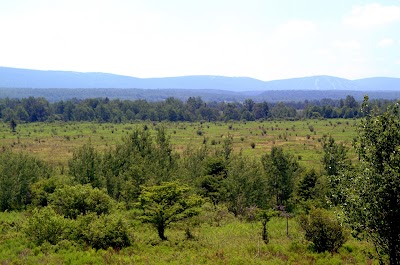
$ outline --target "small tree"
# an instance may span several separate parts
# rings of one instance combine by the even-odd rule
[[[271,218],[277,214],[275,211],[271,210],[259,210],[257,214],[257,219],[261,221],[262,227],[262,238],[265,244],[268,244],[269,242],[269,237],[267,228],[267,224],[270,220]]]
[[[14,119],[13,118],[10,122],[10,124],[9,124],[12,131],[12,132],[16,132],[17,123],[16,123]]]
[[[270,154],[265,154],[262,158],[262,163],[267,176],[267,181],[270,188],[271,186],[271,193],[275,195],[276,199],[276,205],[284,205],[291,196],[294,186],[295,182],[296,172],[299,168],[298,164],[294,157],[289,154],[285,153],[282,148],[273,147]]]
[[[299,181],[297,193],[299,197],[305,201],[310,199],[314,199],[316,196],[316,190],[315,192],[318,177],[314,169],[311,169],[305,173],[303,178]]]
[[[100,170],[101,161],[100,154],[95,150],[90,141],[81,147],[74,151],[72,159],[68,161],[69,170],[69,174],[73,176],[75,180],[78,184],[90,184],[94,187],[101,188],[105,186],[105,180],[101,177]]]
[[[203,201],[199,196],[189,194],[190,188],[185,185],[180,185],[176,182],[165,182],[158,186],[144,187],[139,199],[140,206],[143,210],[142,220],[153,225],[157,229],[159,237],[163,240],[167,240],[165,233],[165,229],[172,223],[174,223],[196,215],[199,213],[199,207],[202,205]]]
[[[201,196],[202,195],[210,199],[213,203],[215,205],[221,201],[222,201],[226,194],[225,182],[227,175],[227,170],[226,161],[221,157],[214,156],[216,157],[207,157],[205,164],[205,171],[206,175],[200,179]]]
[[[351,170],[351,162],[348,158],[347,154],[348,150],[343,144],[336,143],[334,139],[330,136],[328,137],[322,137],[322,144],[324,155],[322,161],[329,183],[329,198],[332,203],[336,205],[343,203],[344,197],[343,191],[340,187],[343,180],[340,175],[344,173],[343,172]]]

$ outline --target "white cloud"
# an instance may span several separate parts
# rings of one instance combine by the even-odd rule
[[[346,41],[344,41],[338,40],[334,42],[333,45],[335,48],[339,48],[345,50],[356,50],[360,49],[361,46],[359,42],[354,40]]]
[[[394,44],[395,43],[393,39],[389,38],[384,38],[386,39],[383,39],[378,42],[378,46],[382,48],[390,46]]]
[[[343,19],[343,24],[347,26],[358,28],[369,28],[374,26],[378,26],[400,21],[400,6],[384,6],[374,3],[376,4],[369,4],[362,6],[357,6],[353,7],[351,15]]]

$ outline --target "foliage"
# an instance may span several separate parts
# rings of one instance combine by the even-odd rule
[[[224,201],[227,205],[229,210],[237,216],[240,215],[245,215],[247,209],[251,207],[266,208],[269,196],[268,189],[265,179],[262,175],[262,171],[260,163],[254,159],[249,158],[241,155],[237,155],[232,157],[227,168],[227,176],[224,181],[225,191]]]
[[[315,251],[320,252],[328,251],[331,252],[337,252],[340,247],[346,242],[347,238],[346,234],[344,229],[337,219],[325,210],[321,209],[312,209],[309,216],[302,215],[299,220],[301,226],[305,231],[305,238],[313,243],[313,247]]]
[[[97,215],[94,213],[79,216],[76,220],[67,218],[55,212],[51,206],[33,209],[24,226],[24,234],[38,246],[48,243],[52,245],[56,245],[64,240],[69,240],[78,244],[83,243],[88,246],[98,249],[106,249],[110,247],[116,249],[120,249],[131,245],[130,232],[127,224],[121,216],[114,214],[107,214]]]
[[[165,182],[157,186],[144,187],[139,199],[140,206],[143,210],[142,220],[152,224],[157,229],[159,237],[163,240],[168,239],[165,235],[165,229],[173,223],[189,218],[198,214],[199,212],[199,208],[204,201],[198,196],[189,194],[190,188],[184,185],[180,185],[176,182]]]
[[[337,144],[332,136],[328,137],[323,137],[321,142],[322,144],[324,155],[322,159],[322,162],[328,178],[330,186],[330,191],[329,198],[334,205],[338,205],[339,203],[343,203],[343,192],[340,187],[341,178],[340,174],[347,170],[348,171],[352,169],[351,162],[347,156],[348,150],[343,144]]]
[[[130,232],[127,224],[123,217],[115,214],[99,215],[92,214],[85,217],[78,218],[79,227],[81,227],[80,234],[78,238],[79,240],[83,240],[86,244],[94,248],[99,249],[106,249],[110,247],[114,249],[120,249],[131,245]]]
[[[275,216],[276,214],[276,212],[270,209],[266,210],[258,210],[257,215],[257,219],[261,221],[262,225],[262,238],[265,244],[268,244],[269,242],[269,237],[267,227],[267,223],[270,221],[271,217]]]
[[[31,156],[20,153],[16,154],[8,150],[0,151],[0,211],[11,210],[17,210],[22,209],[31,202],[31,189],[30,185],[42,178],[47,178],[51,172],[50,168],[43,162]]]
[[[69,95],[71,99],[66,101],[62,100],[52,103],[42,97],[31,97],[19,99],[0,99],[0,118],[8,122],[12,120],[26,122],[49,121],[88,121],[120,123],[126,121],[142,120],[161,121],[226,121],[233,120],[238,121],[242,120],[249,121],[272,118],[277,119],[312,118],[353,118],[362,116],[358,109],[358,104],[352,96],[348,96],[344,99],[337,100],[327,99],[298,102],[289,101],[274,103],[263,102],[263,97],[258,97],[257,102],[243,96],[230,96],[229,103],[219,98],[215,98],[215,94],[210,94],[206,104],[200,97],[184,97],[177,95],[180,99],[171,96],[165,99],[165,95],[155,98],[159,101],[152,100],[148,101],[143,99],[133,100],[110,99],[103,94],[103,98],[91,98],[93,91],[87,90],[83,92],[78,90],[73,93],[91,93],[84,96],[84,100],[77,100],[74,95]],[[387,105],[387,101],[380,100],[375,104],[380,107]],[[133,98],[143,97],[143,93],[152,93],[148,91],[140,91],[138,95],[133,96]],[[97,89],[95,93],[101,95],[100,91],[105,91]],[[48,99],[55,95],[47,95]],[[59,94],[61,90],[59,90],[54,94]],[[108,89],[106,94],[111,93]],[[123,90],[125,94],[128,90]]]
[[[67,225],[68,227],[67,221],[62,215],[58,215],[51,207],[45,207],[43,208],[34,208],[30,217],[28,218],[24,228],[25,233],[35,244],[40,245],[46,242],[52,244],[56,244],[67,237],[66,233]]]
[[[97,169],[107,191],[91,187],[92,184],[77,185],[79,191],[88,187],[101,193],[99,203],[83,202],[79,198],[91,197],[92,191],[80,192],[71,191],[66,187],[75,184],[73,176],[65,175],[62,166],[67,164],[52,163],[60,167],[58,173],[45,175],[29,185],[28,199],[31,203],[30,207],[41,206],[36,211],[48,210],[47,217],[51,227],[50,231],[37,230],[43,234],[49,232],[50,241],[44,238],[39,245],[17,222],[0,222],[0,263],[48,264],[75,263],[90,264],[195,263],[218,264],[222,263],[235,264],[330,264],[349,263],[356,264],[375,263],[369,256],[371,245],[365,241],[357,242],[352,239],[337,253],[312,253],[303,242],[304,238],[293,218],[288,220],[290,227],[290,238],[286,236],[286,219],[274,217],[264,223],[259,219],[265,232],[261,233],[261,225],[254,223],[256,208],[267,209],[271,191],[260,160],[260,152],[272,145],[290,148],[308,168],[315,165],[318,173],[321,154],[318,136],[307,141],[305,134],[310,124],[319,135],[332,131],[344,140],[352,138],[352,128],[355,123],[341,120],[287,121],[188,123],[163,123],[162,127],[174,133],[171,139],[158,130],[161,126],[151,122],[133,124],[53,123],[20,124],[17,133],[11,134],[7,124],[3,124],[4,145],[12,141],[15,149],[31,150],[31,146],[42,149],[36,156],[45,157],[44,152],[50,150],[49,146],[56,144],[65,160],[72,155],[66,152],[86,141],[101,158]],[[128,247],[133,241],[131,224],[136,224],[141,209],[130,209],[119,212],[113,201],[110,211],[94,208],[108,200],[107,193],[134,206],[144,186],[164,185],[163,180],[179,180],[178,187],[185,183],[197,188],[204,176],[221,176],[218,182],[218,200],[215,205],[208,203],[197,217],[177,223],[173,222],[168,226],[168,241],[160,241],[150,225],[136,225],[134,247]],[[315,198],[322,198],[321,193],[326,176],[317,176],[316,182],[310,171],[302,172],[295,170],[294,183],[301,187],[310,206],[315,205]],[[190,232],[196,240],[187,240],[182,228],[188,227],[189,223],[197,224]],[[0,214],[0,221],[15,214],[25,218],[24,213],[11,213],[7,211]],[[199,128],[203,131],[207,143],[195,134]],[[289,141],[285,142],[278,139],[283,130]],[[58,239],[50,239],[53,231],[61,231]],[[33,214],[28,212],[26,223],[34,221]],[[143,125],[147,135],[134,128]],[[250,149],[250,140],[258,144],[256,149]],[[182,150],[187,142],[190,141],[190,150]],[[116,139],[123,134],[125,139],[119,144]],[[216,141],[212,146],[208,146],[208,139]],[[65,217],[63,211],[68,212],[70,207],[72,213]],[[86,206],[76,210],[77,204]],[[262,236],[268,244],[261,244]],[[89,133],[92,142],[87,142]],[[66,202],[59,203],[64,196]],[[170,105],[178,102],[167,101]],[[190,191],[182,197],[190,196]],[[226,136],[228,125],[230,133]],[[140,133],[131,137],[136,131]],[[57,155],[53,151],[52,158]]]
[[[305,172],[302,179],[299,182],[298,187],[297,194],[301,199],[306,201],[307,200],[314,199],[317,195],[316,189],[318,177],[314,169],[312,169]]]
[[[48,178],[43,178],[37,181],[31,185],[31,205],[36,206],[47,206],[49,203],[49,198],[52,193],[54,193],[57,188],[61,188],[66,185],[73,185],[71,178],[69,176],[61,175],[55,175]]]
[[[332,136],[328,137],[323,137],[321,142],[323,147],[324,155],[322,161],[325,170],[328,176],[333,175],[337,176],[340,172],[349,168],[351,163],[347,156],[348,149],[342,144],[337,144]]]
[[[395,104],[384,113],[380,115],[367,111],[366,116],[359,125],[358,132],[358,136],[355,142],[355,147],[358,153],[360,159],[359,168],[354,172],[349,171],[344,175],[345,179],[342,187],[346,195],[345,203],[343,206],[349,222],[354,230],[362,235],[367,235],[375,245],[382,259],[384,254],[388,254],[390,264],[400,264],[400,228],[399,224],[400,216],[400,140],[400,131],[399,104]],[[368,98],[366,98],[363,104],[363,110],[369,110]]]
[[[266,174],[268,187],[271,189],[271,194],[275,196],[276,200],[276,205],[282,205],[286,204],[288,200],[291,196],[294,188],[295,182],[296,174],[300,168],[297,162],[292,155],[284,152],[282,148],[278,147],[273,147],[270,154],[265,154],[261,160]]]
[[[140,192],[140,186],[145,184],[149,185],[153,185],[165,180],[171,180],[177,169],[177,155],[172,150],[169,139],[163,127],[157,128],[155,137],[152,136],[150,130],[143,129],[141,130],[137,129],[127,136],[123,138],[123,142],[119,144],[113,149],[108,150],[103,156],[102,165],[102,173],[106,181],[106,187],[108,192],[113,198],[130,203],[136,201]]]
[[[75,181],[79,184],[90,184],[94,187],[100,188],[105,186],[104,181],[100,172],[101,167],[101,159],[100,154],[94,149],[90,141],[81,147],[74,151],[72,159],[68,162],[69,170],[69,174],[74,177]]]
[[[98,215],[110,213],[114,205],[114,201],[107,194],[104,190],[100,190],[97,188],[93,188],[89,185],[77,185],[73,186],[65,186],[57,189],[51,194],[49,199],[50,203],[57,213],[61,214],[68,218],[75,219],[80,215],[85,215],[89,213],[94,213]]]
[[[224,200],[226,192],[225,180],[227,176],[226,160],[220,156],[208,156],[205,160],[205,174],[200,180],[200,193],[204,196],[208,198],[212,201],[214,205]]]

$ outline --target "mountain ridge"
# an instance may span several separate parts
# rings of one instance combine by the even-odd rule
[[[232,77],[213,75],[196,75],[167,77],[141,78],[108,73],[94,72],[83,72],[48,70],[39,70],[5,67],[0,67],[0,88],[39,88],[43,89],[50,88],[103,88],[110,88],[127,89],[131,88],[148,89],[189,89],[198,90],[211,89],[232,91],[239,92],[285,90],[301,90],[305,91],[312,90],[327,90],[376,91],[396,91],[400,90],[400,78],[388,77],[372,77],[352,80],[328,75],[321,75],[264,81],[249,77]]]

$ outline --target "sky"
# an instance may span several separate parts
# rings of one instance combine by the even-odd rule
[[[105,72],[144,78],[195,75],[246,76],[266,81],[280,79],[318,75],[329,75],[352,79],[380,76],[400,77],[400,0],[240,0],[24,0],[0,0],[0,66],[45,70],[61,70],[85,72]]]

